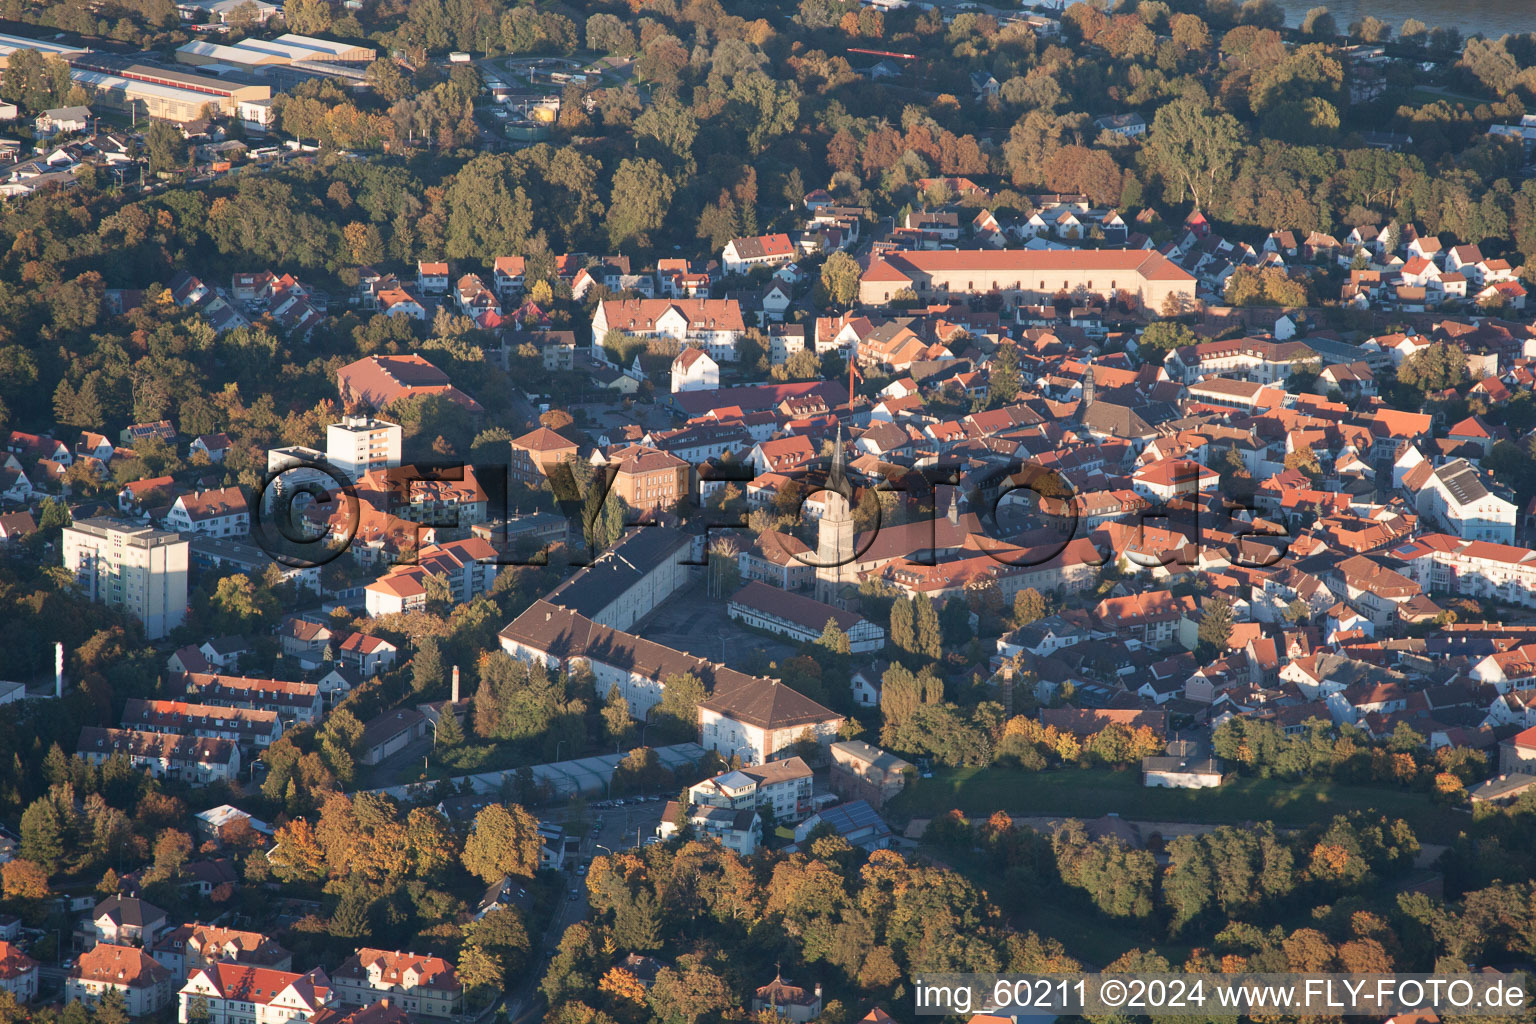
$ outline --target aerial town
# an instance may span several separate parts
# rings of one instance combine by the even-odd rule
[[[1536,310],[1536,33],[1342,16],[1277,0],[548,0],[0,0],[0,1024],[660,1024],[917,1022],[924,975],[1494,974],[1536,968]],[[980,1024],[1075,1017],[987,1005],[946,1019]],[[1432,1008],[1375,1014],[1376,1022],[1440,1024]]]

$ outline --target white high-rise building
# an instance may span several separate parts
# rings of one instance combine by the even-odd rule
[[[81,520],[63,529],[63,566],[75,575],[78,587],[92,600],[122,608],[142,621],[149,639],[161,639],[183,623],[187,612],[189,543],[178,534],[108,516]]]
[[[364,415],[348,415],[339,423],[329,425],[327,429],[327,459],[334,466],[355,481],[371,470],[398,467],[402,460],[403,430],[401,426]]]

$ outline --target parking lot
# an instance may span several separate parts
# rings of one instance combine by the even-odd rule
[[[637,635],[696,656],[723,663],[738,670],[751,671],[755,652],[761,652],[761,661],[781,661],[794,656],[798,648],[778,638],[746,629],[729,618],[726,601],[707,597],[702,580],[687,590],[674,595],[662,606],[641,622]]]

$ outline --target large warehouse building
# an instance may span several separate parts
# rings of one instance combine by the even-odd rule
[[[72,77],[91,93],[91,102],[96,105],[130,111],[153,118],[185,123],[201,118],[206,107],[217,114],[263,124],[270,120],[271,86],[257,83],[245,77],[217,77],[135,62],[114,55],[87,54],[71,58]]]
[[[25,48],[66,60],[71,66],[71,79],[87,91],[89,104],[98,108],[113,108],[152,118],[186,123],[203,118],[206,107],[223,116],[238,118],[251,127],[263,127],[271,122],[271,85],[257,83],[247,75],[214,76],[137,62],[126,57],[50,41],[0,34],[0,76],[14,53]]]
[[[187,43],[177,49],[177,60],[183,63],[195,65],[217,64],[251,68],[278,66],[309,62],[326,62],[369,63],[377,57],[376,51],[372,47],[308,36],[286,34],[272,40],[248,38],[234,44],[222,44],[199,40]]]

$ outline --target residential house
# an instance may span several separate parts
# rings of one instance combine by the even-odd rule
[[[165,911],[141,899],[113,895],[97,904],[91,918],[94,937],[97,942],[123,946],[150,946],[167,923]]]
[[[611,329],[635,337],[665,337],[674,339],[683,344],[701,347],[717,362],[737,360],[737,344],[746,331],[739,303],[732,299],[624,299],[603,301],[598,304],[592,323],[592,354],[594,359],[605,360],[603,341]]]
[[[721,266],[727,274],[742,274],[756,266],[771,266],[792,261],[797,256],[797,249],[787,234],[780,233],[746,238],[736,238],[727,243],[722,252]]]
[[[150,950],[152,956],[179,978],[185,978],[193,971],[210,967],[214,963],[238,963],[281,971],[291,971],[292,954],[273,939],[259,932],[245,931],[207,924],[191,923],[182,925],[165,933]]]
[[[747,766],[726,772],[696,784],[688,789],[690,805],[733,809],[767,809],[777,823],[797,822],[812,811],[813,774],[810,768],[799,756],[755,766]]]
[[[164,518],[165,526],[182,534],[201,534],[218,537],[243,536],[250,532],[250,514],[247,497],[239,485],[179,495]]]
[[[207,1024],[286,1024],[328,1019],[326,1012],[337,1006],[336,996],[323,969],[318,968],[302,974],[239,963],[216,962],[192,970],[179,992],[178,1024],[190,1024],[205,1012]],[[200,1012],[194,1015],[194,1003]]]
[[[0,940],[0,992],[7,992],[21,1004],[30,1003],[38,993],[38,964],[10,941]]]
[[[123,996],[127,1012],[131,1017],[144,1018],[157,1014],[171,1002],[174,993],[172,973],[139,947],[100,943],[79,957],[66,976],[64,990],[66,1001],[83,1003],[87,1008],[96,1007],[110,990]]]
[[[195,737],[132,730],[85,727],[81,731],[76,754],[91,764],[100,766],[116,754],[124,754],[135,768],[145,770],[155,777],[174,779],[197,785],[218,782],[231,782],[237,778],[241,763],[238,745],[233,740]]]
[[[382,998],[418,1016],[443,1018],[457,1015],[463,1008],[464,989],[452,965],[442,957],[362,947],[330,974],[331,983],[343,1006],[366,1006]]]
[[[719,388],[719,364],[702,348],[690,346],[684,348],[672,362],[670,372],[671,390],[674,394],[681,391],[712,390]]]

